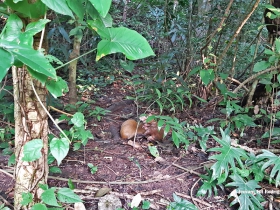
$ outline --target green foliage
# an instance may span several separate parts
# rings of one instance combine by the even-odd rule
[[[0,82],[1,87],[0,96],[0,111],[2,119],[7,121],[10,122],[14,122],[14,107],[13,100],[11,92],[13,89],[13,87],[11,86],[5,85],[7,86],[1,86],[5,84],[1,83]],[[4,133],[12,133],[12,129],[10,130],[11,132],[8,131],[8,128],[5,128],[6,132]],[[11,139],[7,135],[5,139]]]
[[[242,169],[243,167],[244,169],[244,165],[242,161],[242,158],[248,158],[247,154],[246,153],[243,149],[239,148],[235,148],[231,146],[231,139],[228,132],[228,128],[225,132],[221,129],[220,131],[222,136],[222,139],[217,138],[219,137],[213,136],[213,138],[223,147],[210,148],[208,151],[220,152],[220,154],[214,155],[209,158],[209,159],[216,160],[215,164],[211,167],[212,171],[213,171],[212,176],[212,180],[218,179],[218,183],[220,184],[224,182],[227,178],[229,174],[229,171],[230,167],[233,171],[233,173],[235,173],[236,167],[236,161]]]
[[[174,202],[172,202],[168,205],[167,210],[187,210],[185,209],[192,210],[196,210],[198,209],[195,205],[188,201],[181,198],[174,193],[173,192],[173,196]]]
[[[190,107],[192,104],[191,94],[188,86],[186,82],[185,82],[175,75],[174,76],[174,80],[170,79],[166,80],[163,78],[159,78],[155,80],[153,78],[149,77],[143,80],[142,76],[135,74],[132,78],[132,82],[130,82],[135,88],[136,99],[146,104],[150,104],[152,105],[156,104],[160,111],[161,112],[165,111],[174,112],[181,111],[188,106]],[[152,73],[150,72],[148,75]]]
[[[166,135],[171,129],[172,133],[172,140],[175,145],[177,148],[181,145],[184,145],[186,150],[190,144],[190,140],[194,141],[198,140],[200,145],[203,150],[206,150],[206,143],[210,135],[211,135],[215,134],[213,126],[209,126],[205,128],[201,125],[197,125],[191,126],[185,122],[180,123],[178,119],[174,117],[166,116],[150,116],[147,118],[147,122],[149,122],[153,120],[157,120],[159,129],[163,126],[165,125],[164,130],[164,135]]]
[[[236,174],[230,176],[230,178],[234,181],[229,183],[225,186],[234,187],[236,188],[236,190],[232,191],[230,195],[235,199],[231,202],[231,206],[237,203],[241,206],[239,208],[240,210],[251,209],[263,209],[263,208],[260,202],[264,200],[263,199],[262,197],[257,190],[257,189],[261,188],[257,183],[255,180],[245,181],[244,177],[242,177]]]
[[[145,199],[142,203],[142,209],[145,210],[150,208],[150,202],[149,201],[145,201]]]
[[[67,136],[70,140],[72,142],[74,142],[74,150],[78,150],[82,145],[86,145],[89,139],[93,139],[93,137],[92,133],[88,130],[85,129],[85,126],[86,122],[82,113],[78,112],[75,114],[74,114],[72,118],[66,117],[68,116],[63,115],[58,119],[61,120],[67,120],[69,125],[74,125],[69,129],[71,130],[64,131]],[[65,151],[61,157],[62,157],[66,154],[68,153],[69,146],[69,142],[63,141],[65,145],[62,148],[56,147],[56,150],[60,150],[63,148]],[[57,141],[62,143],[61,140],[55,140]],[[67,149],[67,153],[66,152]]]
[[[257,159],[260,161],[266,161],[262,166],[261,170],[263,171],[272,166],[270,174],[270,178],[273,179],[275,179],[275,186],[277,187],[280,183],[280,157],[277,155],[276,155],[269,151],[265,150],[263,150],[263,153],[257,156]]]
[[[203,196],[207,194],[208,194],[208,197],[210,197],[212,196],[212,192],[214,192],[214,195],[217,196],[217,192],[218,192],[217,186],[220,186],[218,187],[222,188],[224,187],[220,184],[219,184],[217,179],[213,180],[212,181],[212,177],[213,171],[210,171],[207,167],[206,170],[208,173],[208,175],[201,175],[202,180],[203,178],[203,183],[200,187],[197,193],[197,196]]]
[[[48,209],[47,206],[58,207],[62,207],[62,205],[58,203],[58,201],[61,203],[65,203],[69,204],[78,202],[82,202],[78,195],[75,194],[71,189],[67,188],[62,188],[58,189],[55,187],[50,188],[49,189],[47,185],[40,185],[40,188],[44,191],[41,195],[41,199],[43,203],[37,203],[32,206],[32,209]],[[21,203],[23,205],[27,205],[32,202],[33,198],[31,193],[24,193],[22,194],[23,200]]]
[[[231,202],[231,206],[237,203],[240,205],[239,209],[263,209],[260,203],[264,200],[259,191],[260,186],[257,184],[265,178],[269,177],[269,181],[274,183],[277,186],[279,186],[279,165],[280,167],[279,157],[268,151],[264,150],[262,154],[256,156],[252,154],[246,154],[245,150],[231,146],[231,140],[229,134],[229,128],[225,131],[221,130],[222,139],[220,139],[215,136],[212,137],[222,146],[219,148],[212,148],[208,150],[220,153],[208,158],[216,161],[208,171],[208,175],[203,175],[201,176],[204,182],[198,191],[198,196],[202,196],[207,194],[211,196],[213,190],[216,195],[217,191],[216,186],[223,187],[222,185],[228,182],[227,187],[234,187],[234,189],[229,195],[235,199]],[[267,168],[271,169],[269,176],[265,176],[268,172]]]
[[[91,163],[89,163],[87,164],[90,169],[90,171],[93,175],[94,174],[96,173],[98,168],[96,167],[98,166],[95,166]]]
[[[108,110],[106,110],[98,106],[96,106],[94,110],[90,110],[89,112],[89,116],[93,116],[94,117],[99,121],[103,118],[102,117],[111,112]]]

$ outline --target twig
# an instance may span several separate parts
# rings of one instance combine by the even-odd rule
[[[0,195],[0,197],[4,202],[6,205],[13,207],[14,210],[14,206],[8,201],[3,197]]]
[[[171,180],[175,179],[188,173],[191,173],[189,172],[185,172],[183,173],[173,177],[167,178],[152,179],[144,181],[136,181],[128,182],[114,181],[110,182],[94,181],[89,181],[73,179],[71,181],[74,183],[94,184],[100,184],[117,185],[131,185],[142,184],[146,184],[155,182],[159,182]],[[56,177],[52,176],[48,176],[48,178],[57,180],[69,182],[67,178]]]
[[[279,68],[279,66],[275,66],[277,67],[272,67],[265,70],[257,73],[248,78],[241,83],[233,92],[233,93],[237,93],[239,89],[240,89],[247,83],[259,76],[265,73],[267,73],[273,70],[277,70],[275,69]]]
[[[228,42],[227,46],[225,48],[217,60],[217,66],[221,63],[223,58],[231,45],[233,41],[239,34],[241,30],[250,17],[256,9],[260,1],[261,0],[256,0],[255,4],[253,5],[252,9],[249,14],[245,17],[240,26],[239,26],[234,34]],[[232,0],[231,3],[233,2]]]
[[[193,202],[194,204],[196,201],[193,196],[193,192],[194,188],[201,179],[200,177],[192,186],[190,192],[191,199]]]
[[[172,165],[176,167],[186,171],[190,173],[195,174],[199,176],[201,175],[201,174],[193,170],[188,169],[174,163]]]
[[[2,169],[0,169],[0,173],[1,172],[11,177],[12,178],[14,178],[13,175]]]
[[[67,113],[52,106],[49,106],[49,108],[55,111],[66,115],[67,116],[74,116],[72,115],[73,114]]]

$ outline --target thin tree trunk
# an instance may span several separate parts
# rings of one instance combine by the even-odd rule
[[[70,63],[69,66],[69,103],[73,105],[75,105],[77,102],[77,92],[76,83],[77,65],[78,59],[76,59]],[[81,41],[79,37],[77,36],[74,37],[73,49],[72,53],[70,55],[70,60],[79,57],[80,53],[80,47]]]

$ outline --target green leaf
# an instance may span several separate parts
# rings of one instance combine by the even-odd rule
[[[47,80],[46,85],[46,87],[50,93],[51,93],[54,98],[60,97],[61,96],[65,93],[68,92],[68,86],[65,80],[64,81],[61,77],[57,77],[57,80]]]
[[[270,178],[275,179],[275,183],[276,187],[280,184],[280,158],[279,156],[272,153],[272,152],[265,150],[261,150],[264,152],[256,157],[258,158],[256,159],[261,160],[266,160],[268,161],[264,163],[261,169],[263,171],[269,167],[272,167],[272,169],[270,173]],[[276,175],[277,173],[277,177]]]
[[[27,67],[28,72],[32,75],[33,79],[34,78],[41,82],[44,86],[47,80],[48,82],[49,77],[36,71],[35,71],[28,66]]]
[[[45,5],[56,12],[60,14],[67,15],[73,18],[74,20],[74,16],[72,12],[68,6],[66,0],[41,0]]]
[[[142,202],[142,209],[145,210],[150,208],[150,202],[145,200]]]
[[[5,40],[0,40],[0,47],[2,47],[11,53],[14,57],[16,59],[20,61],[31,68],[32,69],[37,72],[45,75],[54,79],[56,79],[56,72],[49,62],[48,61],[41,52],[33,49],[29,46],[25,45],[21,45],[15,42],[9,42]]]
[[[52,166],[49,168],[49,172],[54,173],[61,174],[62,172],[60,168],[56,166]]]
[[[65,158],[69,150],[69,143],[67,139],[65,138],[57,139],[59,138],[53,138],[50,143],[50,149],[51,153],[56,159],[58,163],[59,166],[61,162],[64,158]]]
[[[12,65],[14,61],[14,59],[10,52],[4,50],[0,48],[0,55],[1,59],[0,66],[0,83],[2,80],[6,75],[8,71]]]
[[[30,3],[26,0],[16,2],[12,0],[6,0],[4,3],[9,6],[12,10],[16,11],[23,17],[38,18],[42,17],[46,12],[47,10],[46,6],[40,1],[37,1]]]
[[[234,181],[226,185],[228,188],[228,186],[236,188],[230,195],[230,196],[236,198],[232,201],[231,205],[236,204],[234,203],[239,203],[240,206],[239,209],[245,209],[243,210],[250,209],[263,209],[261,203],[259,202],[263,199],[262,197],[257,191],[258,188],[262,188],[257,184],[257,181],[253,180],[251,180],[247,182],[240,176],[238,174],[234,174],[229,177]]]
[[[134,69],[135,65],[132,61],[129,61],[127,62],[120,59],[119,62],[120,60],[120,65],[127,71],[131,73],[132,73],[133,69]]]
[[[28,142],[24,145],[24,149],[23,154],[24,152],[24,158],[23,156],[22,160],[30,162],[38,159],[42,156],[41,151],[41,150],[43,147],[43,141],[40,139],[35,139]]]
[[[123,53],[128,59],[132,60],[141,59],[150,56],[155,55],[146,39],[138,33],[136,31],[128,29],[123,27],[118,27],[120,28],[109,28],[104,32],[106,36],[101,38],[104,40],[102,40],[98,43],[96,61],[100,60],[100,59],[106,55],[119,52]],[[99,31],[96,32],[99,33]]]
[[[160,97],[161,99],[161,93],[159,89],[155,89],[159,99]]]
[[[71,203],[82,202],[82,201],[79,196],[74,193],[71,189],[67,188],[62,188],[60,189],[59,189],[57,193],[57,197],[61,202],[66,203]]]
[[[87,144],[88,140],[89,139],[93,139],[94,138],[90,130],[85,130],[84,127],[79,127],[83,129],[83,132],[80,133],[81,140],[83,145],[85,146]]]
[[[32,206],[31,210],[48,210],[48,207],[47,209],[46,205],[38,203],[36,203],[36,204]]]
[[[54,206],[60,207],[60,206],[57,202],[56,195],[55,197],[55,192],[56,188],[53,188],[46,190],[42,193],[41,198],[43,202],[49,205]]]
[[[42,31],[45,27],[45,25],[51,20],[45,19],[41,19],[35,22],[32,22],[28,24],[24,32],[20,34],[19,39],[21,43],[26,45],[33,46],[33,36],[38,33]]]
[[[152,156],[157,157],[159,157],[159,153],[156,146],[148,146],[150,152]]]
[[[21,204],[23,205],[27,205],[32,202],[33,198],[33,195],[31,193],[27,193],[23,192],[22,195],[22,199]]]
[[[276,39],[275,40],[275,45],[277,53],[280,53],[280,39],[278,38]]]
[[[83,5],[83,1],[79,0],[66,0],[68,5],[70,8],[75,14],[78,18],[79,20],[83,20],[84,15],[85,11],[85,6]]]
[[[199,189],[197,193],[197,196],[203,196],[207,194],[208,191],[208,197],[211,197],[212,195],[212,190],[213,188],[216,196],[217,194],[217,187],[216,189],[217,184],[217,180],[212,181],[208,180],[203,180],[203,183]]]
[[[203,69],[199,71],[200,75],[202,81],[206,86],[211,82],[214,80],[214,75],[215,77],[213,69],[209,69],[207,70]]]
[[[198,210],[198,209],[195,205],[188,201],[181,198],[174,193],[173,192],[173,196],[174,202],[171,202],[167,208],[167,210]]]
[[[92,23],[90,25],[92,24],[93,28],[95,28],[94,25],[96,24],[102,27],[102,28],[111,27],[112,27],[113,21],[111,15],[109,13],[103,18],[94,7],[90,4],[88,4],[87,8],[87,12],[93,20],[88,20],[88,23]]]
[[[75,113],[71,120],[71,121],[75,126],[79,127],[83,126],[85,121],[84,119],[84,115],[82,113],[78,112],[76,113]]]
[[[76,151],[80,149],[82,145],[81,142],[75,142],[73,146],[73,151]]]
[[[269,130],[263,134],[261,138],[269,138],[270,136],[275,137],[280,135],[280,128],[278,127],[274,127],[271,134],[270,135],[270,130]]]
[[[258,72],[266,69],[270,67],[271,64],[267,61],[259,61],[261,62],[257,62],[254,67],[253,71],[256,72]]]
[[[267,55],[275,55],[275,52],[269,49],[265,49],[264,53]]]
[[[68,179],[68,187],[72,190],[76,189],[75,188],[74,184],[71,179]]]
[[[48,185],[46,184],[40,184],[39,182],[39,186],[42,190],[46,191],[45,190],[49,189]]]
[[[90,1],[92,4],[101,15],[103,17],[105,17],[107,14],[110,8],[112,1],[113,0],[90,0]]]
[[[172,133],[172,138],[173,142],[178,149],[179,147],[180,141],[178,137],[179,136],[177,132],[173,130]]]
[[[6,25],[5,29],[2,33],[1,35],[1,39],[8,41],[19,41],[19,37],[22,32],[21,31],[23,27],[23,24],[21,19],[15,14],[11,14],[8,19]]]
[[[211,168],[213,170],[212,179],[213,180],[219,178],[219,184],[225,181],[225,180],[228,176],[230,167],[235,173],[236,167],[236,161],[242,168],[244,167],[241,158],[248,158],[245,151],[243,149],[239,148],[235,148],[231,146],[231,140],[229,135],[221,129],[220,130],[222,135],[222,139],[217,138],[216,136],[211,136],[222,146],[220,147],[212,148],[207,151],[221,152],[220,153],[220,154],[213,155],[208,159],[213,159],[217,161]],[[223,178],[221,176],[224,174]]]
[[[98,168],[98,167],[93,165],[92,163],[88,163],[88,167],[89,167],[92,174],[95,174],[97,172]]]

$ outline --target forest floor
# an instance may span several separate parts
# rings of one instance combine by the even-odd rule
[[[208,161],[209,154],[201,150],[198,144],[192,143],[187,150],[183,147],[177,148],[173,145],[169,134],[162,142],[148,142],[144,137],[136,140],[137,147],[133,148],[126,140],[122,140],[119,135],[120,126],[127,116],[132,113],[136,114],[136,107],[135,103],[124,99],[130,92],[128,87],[124,87],[122,83],[119,81],[102,90],[102,97],[98,98],[92,106],[92,110],[97,105],[112,112],[99,121],[94,118],[88,119],[87,129],[91,130],[95,138],[89,141],[85,147],[75,152],[71,150],[60,166],[63,174],[50,174],[48,182],[49,186],[62,187],[67,187],[67,180],[70,178],[75,185],[75,191],[84,201],[87,210],[91,210],[98,209],[99,195],[110,194],[120,200],[124,209],[130,209],[128,206],[132,199],[137,194],[141,194],[143,200],[149,201],[151,204],[150,209],[166,209],[168,203],[173,201],[173,193],[193,203],[201,209],[230,209],[226,194],[227,189],[223,190],[219,189],[217,196],[205,197],[197,197],[196,194],[201,184],[199,174],[205,174],[204,165],[212,163]],[[190,124],[201,124],[206,127],[212,124],[206,124],[207,120],[218,117],[223,117],[217,107],[202,109],[191,108],[176,116],[182,121],[186,121]],[[1,171],[0,172],[0,195],[8,201],[12,202],[14,179]],[[150,154],[148,147],[151,144],[156,145],[162,159],[158,161]],[[8,157],[0,154],[0,168],[6,169]],[[96,174],[92,174],[87,164],[90,163],[98,167]],[[207,143],[208,148],[216,146],[215,141],[210,138]],[[147,106],[141,104],[142,109],[138,110],[141,115]],[[256,135],[255,131],[250,130],[250,133]],[[215,127],[218,132],[219,126]],[[94,100],[94,95],[90,97]],[[52,130],[56,129],[51,126]]]

